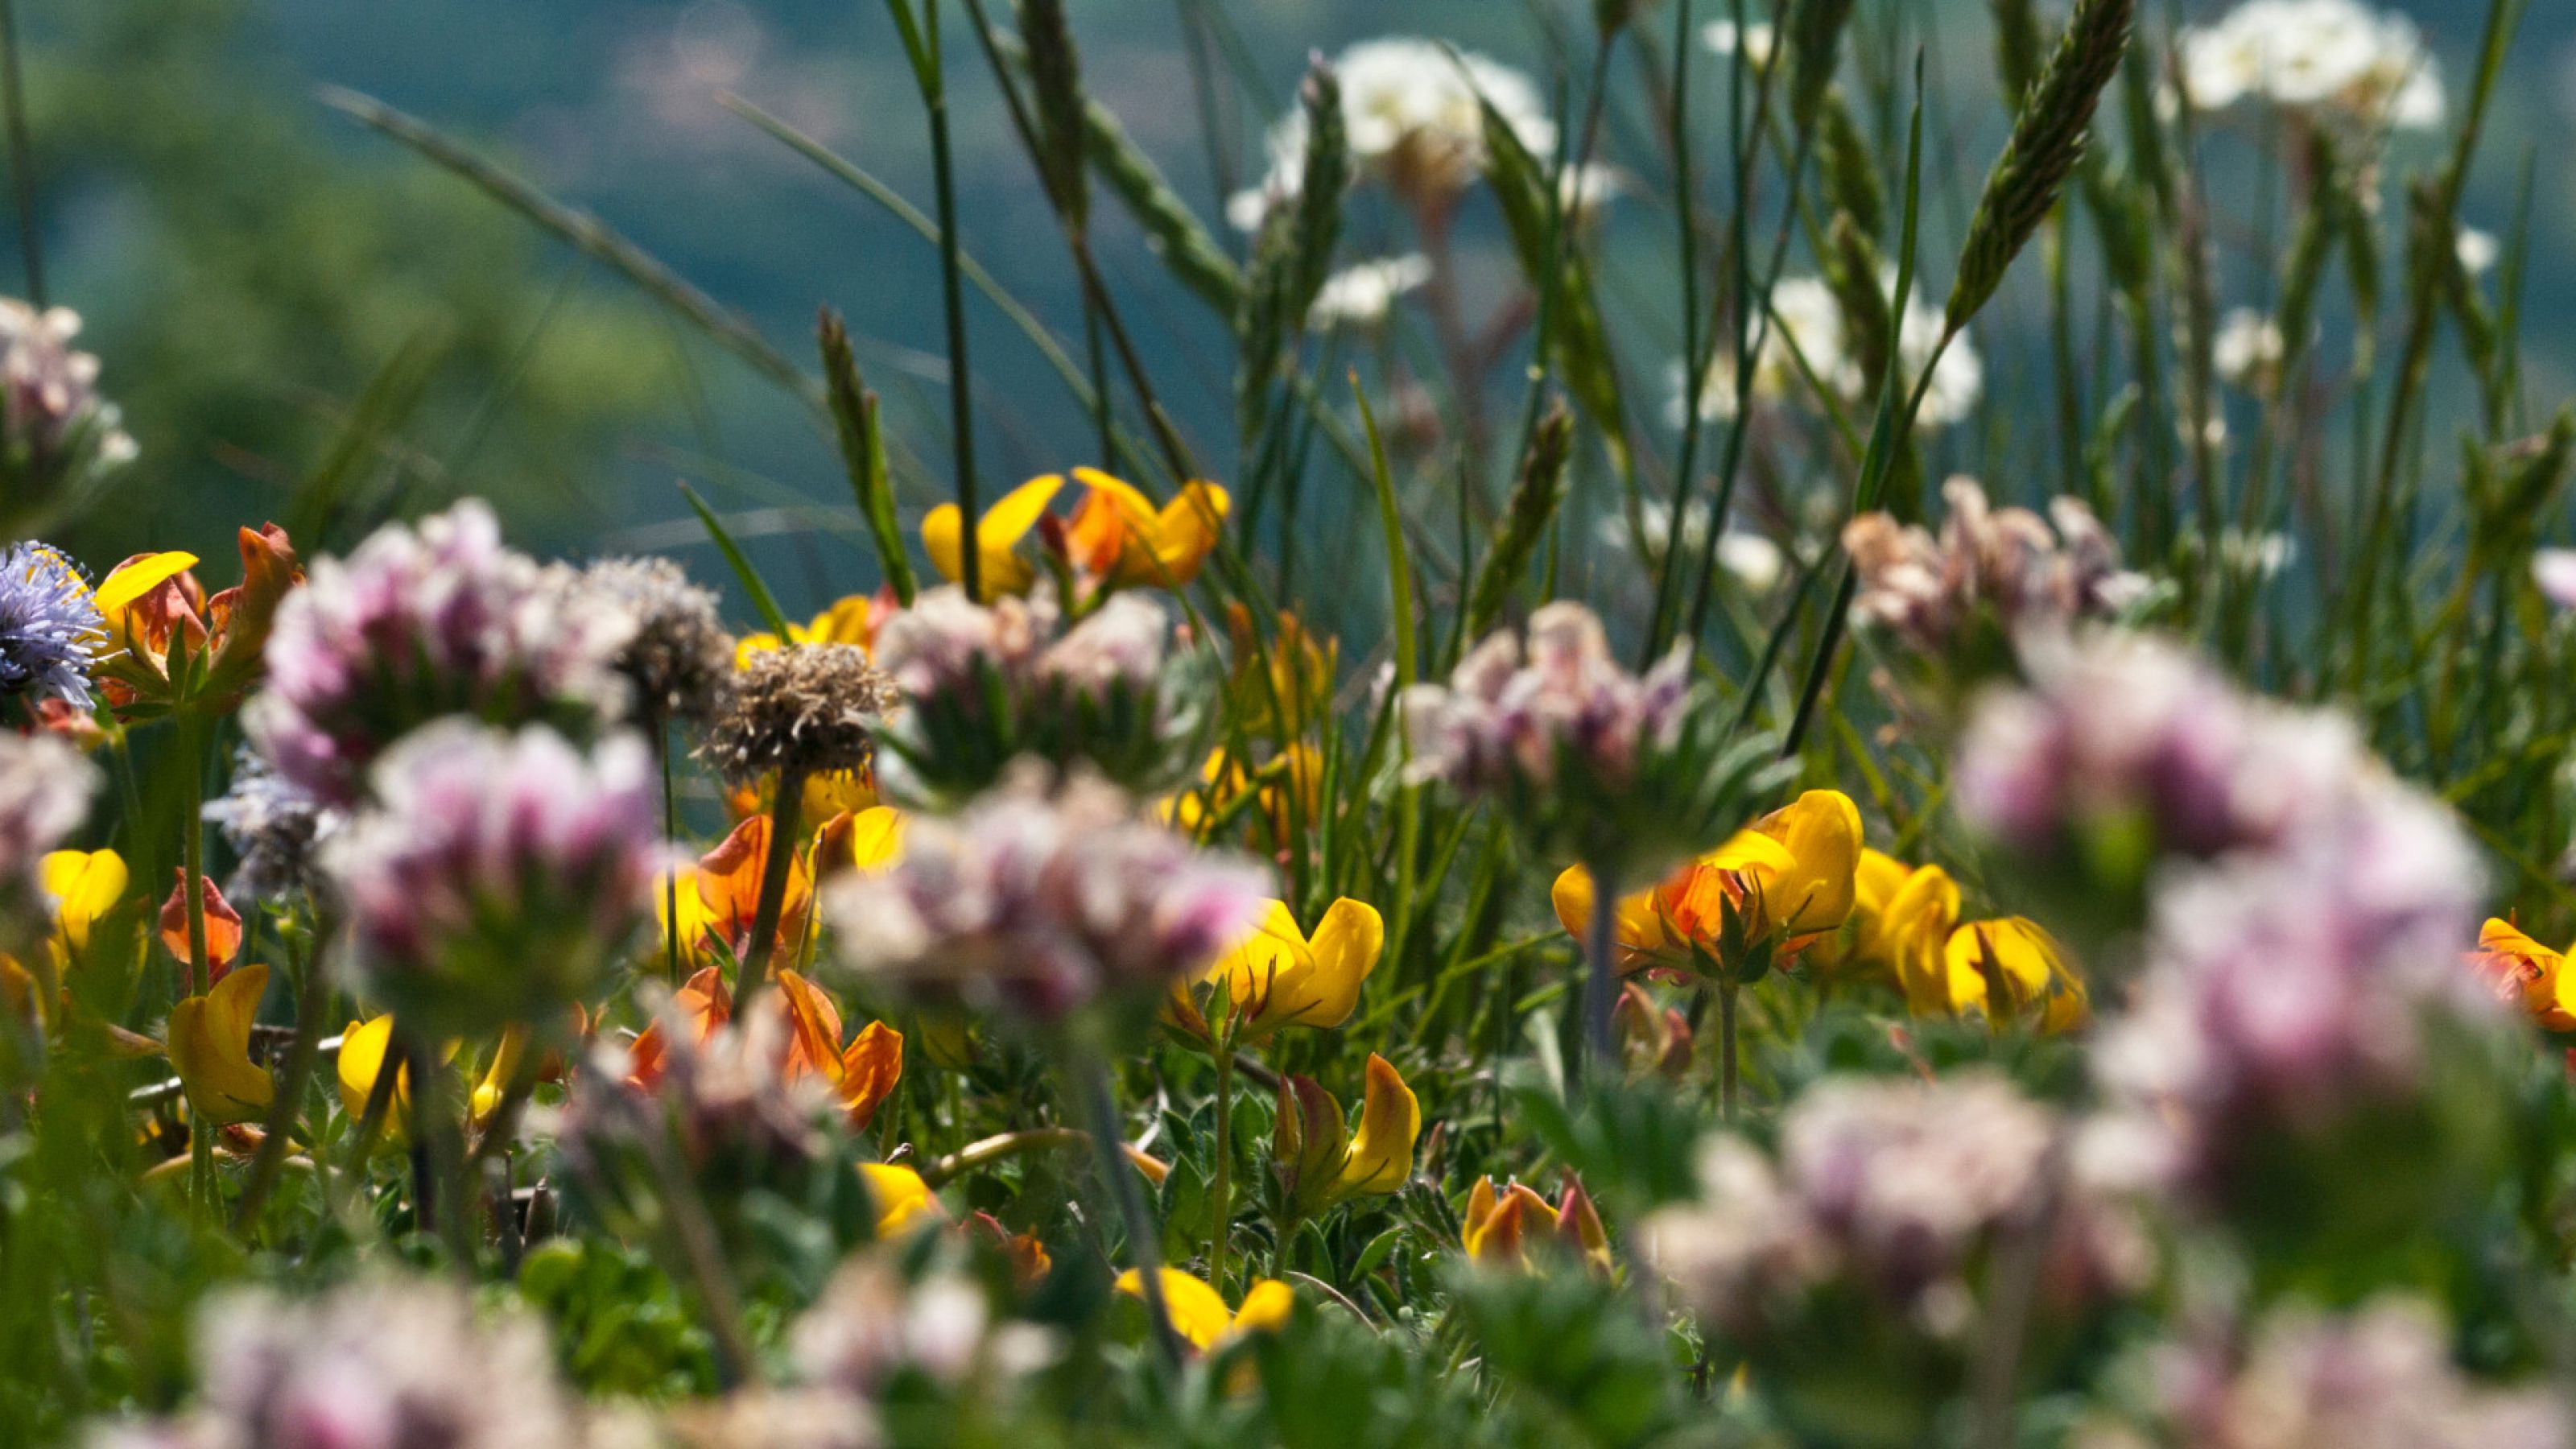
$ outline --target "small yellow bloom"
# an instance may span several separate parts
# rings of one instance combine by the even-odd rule
[[[2492,918],[2484,923],[2472,964],[2486,977],[2501,999],[2520,1006],[2535,1022],[2552,1031],[2576,1031],[2576,976],[2565,971],[2565,954],[2542,945],[2507,920]]]
[[[1349,1131],[1339,1099],[1308,1077],[1288,1075],[1281,1081],[1273,1147],[1274,1170],[1300,1213],[1312,1215],[1356,1196],[1394,1194],[1409,1179],[1421,1122],[1417,1097],[1392,1065],[1374,1053],[1368,1058],[1360,1126],[1355,1134]]]
[[[131,880],[128,866],[114,849],[91,852],[60,850],[46,854],[39,863],[41,887],[53,901],[58,940],[67,958],[76,958],[88,945],[93,927],[120,903]]]
[[[1066,530],[1066,549],[1073,567],[1113,588],[1157,585],[1178,590],[1191,582],[1219,539],[1221,526],[1230,508],[1230,497],[1224,488],[1205,481],[1189,481],[1172,501],[1157,509],[1140,490],[1095,468],[1076,467],[1072,477],[1087,490]]]
[[[937,1198],[916,1171],[898,1164],[864,1163],[858,1166],[878,1209],[876,1236],[881,1240],[901,1237],[923,1222],[945,1221],[945,1213]]]
[[[1363,983],[1377,965],[1385,944],[1381,913],[1365,903],[1342,897],[1327,909],[1311,941],[1300,929],[1284,902],[1270,901],[1260,925],[1212,964],[1199,980],[1209,988],[1208,1005],[1232,1023],[1232,1041],[1244,1044],[1262,1042],[1290,1024],[1327,1028],[1342,1025],[1354,1011]],[[1205,1044],[1226,1027],[1223,1019],[1211,1027],[1191,989],[1177,986],[1167,1006],[1166,1019],[1187,1038]]]
[[[138,556],[115,567],[101,583],[93,598],[113,637],[123,638],[125,612],[157,586],[195,567],[200,561],[197,555],[185,552],[171,551]]]
[[[901,857],[904,823],[900,812],[892,807],[880,805],[858,812],[853,819],[850,832],[851,862],[858,870],[867,873],[880,872],[897,863]]]
[[[1257,1280],[1248,1287],[1239,1309],[1229,1309],[1217,1289],[1183,1270],[1167,1267],[1158,1269],[1165,1309],[1175,1332],[1196,1351],[1206,1352],[1241,1334],[1276,1329],[1285,1323],[1294,1308],[1294,1293],[1288,1284],[1274,1279]],[[1114,1282],[1115,1291],[1143,1300],[1143,1280],[1135,1269],[1127,1269]]]
[[[394,1018],[389,1013],[361,1022],[350,1022],[344,1030],[336,1062],[337,1084],[343,1108],[353,1124],[361,1120],[393,1043]],[[405,1063],[395,1081],[378,1136],[379,1144],[402,1142],[409,1111],[413,1078],[410,1063]],[[442,1061],[452,1061],[459,1046],[450,1041],[441,1052]],[[479,1103],[485,1090],[478,1085],[476,1096]]]
[[[1944,949],[1947,974],[1962,1011],[1975,1011],[1993,1018],[2037,1006],[2040,1030],[2051,1033],[2079,1029],[2090,1018],[2086,992],[2055,939],[2033,921],[2017,916],[1970,923],[1953,930]],[[1990,975],[2010,996],[2001,1014],[1992,1009]]]
[[[1854,912],[1861,855],[1861,822],[1856,804],[1840,791],[1811,790],[1789,805],[1766,816],[1700,859],[1685,864],[1654,887],[1620,899],[1614,930],[1624,969],[1687,964],[1693,953],[1719,954],[1726,918],[1733,916],[1748,943],[1767,940],[1785,951],[1796,951],[1820,934],[1838,929]],[[1593,911],[1595,887],[1588,871],[1577,865],[1558,876],[1551,895],[1562,925],[1581,940]]]
[[[274,1097],[274,1084],[267,1070],[251,1062],[248,1049],[256,1013],[268,979],[267,965],[251,965],[233,971],[204,995],[185,998],[173,1007],[168,1026],[167,1051],[196,1119],[211,1125],[247,1122],[263,1115]]]
[[[891,610],[891,604],[871,595],[852,594],[840,598],[805,625],[789,624],[784,642],[775,632],[761,631],[745,635],[736,642],[736,669],[744,668],[755,655],[778,650],[786,644],[825,643],[844,644],[872,650],[876,631]]]
[[[1028,481],[1001,498],[985,512],[975,527],[981,591],[985,599],[1026,592],[1036,579],[1036,567],[1018,552],[1020,543],[1046,513],[1047,507],[1064,483],[1062,476],[1049,474]],[[946,579],[963,582],[964,534],[961,510],[953,502],[935,507],[923,518],[922,536],[931,561]]]
[[[525,1025],[513,1025],[504,1030],[482,1075],[472,1090],[469,1103],[470,1121],[477,1130],[491,1125],[507,1096],[524,1058],[529,1036]]]
[[[1533,1267],[1529,1245],[1548,1239],[1581,1258],[1590,1270],[1606,1274],[1611,1267],[1608,1237],[1596,1209],[1578,1179],[1569,1172],[1560,1202],[1553,1206],[1528,1186],[1516,1182],[1498,1190],[1489,1178],[1479,1177],[1471,1191],[1462,1215],[1462,1247],[1470,1261],[1484,1266]]]

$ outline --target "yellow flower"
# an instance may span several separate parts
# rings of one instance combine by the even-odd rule
[[[975,528],[983,598],[1026,592],[1036,578],[1035,567],[1017,551],[1021,541],[1038,523],[1065,480],[1051,473],[1031,480],[1008,493],[984,513]],[[954,502],[935,507],[923,518],[923,542],[934,566],[950,581],[963,581],[964,533],[961,511]]]
[[[116,851],[109,849],[92,852],[57,850],[42,857],[39,874],[42,888],[53,901],[58,940],[67,958],[76,958],[87,947],[93,927],[120,903],[131,880],[127,864]]]
[[[389,1013],[363,1022],[350,1022],[344,1030],[336,1062],[338,1089],[343,1108],[353,1124],[361,1120],[391,1046],[395,1021]],[[406,1062],[396,1079],[379,1132],[379,1144],[399,1143],[403,1138],[411,1100],[412,1068]],[[450,1041],[441,1052],[442,1062],[454,1059],[459,1046]],[[479,1105],[485,1094],[483,1086],[478,1086],[475,1096]],[[508,1071],[496,1060],[495,1069]],[[503,1051],[511,1050],[505,1039]],[[497,1106],[497,1091],[491,1100]]]
[[[895,808],[881,805],[858,812],[853,819],[850,831],[852,864],[863,873],[877,873],[900,861],[904,826],[902,816]]]
[[[529,1036],[526,1026],[514,1025],[504,1030],[482,1075],[473,1088],[469,1101],[470,1121],[478,1129],[490,1124],[502,1105],[524,1058]]]
[[[2565,954],[2542,945],[2506,920],[2491,918],[2484,923],[2472,961],[2503,1000],[2520,1006],[2535,1022],[2552,1031],[2576,1031],[2576,977],[2565,971]]]
[[[1364,903],[1342,897],[1328,909],[1310,941],[1282,901],[1269,901],[1264,918],[1252,933],[1221,956],[1202,976],[1208,1007],[1221,1017],[1213,1028],[1203,1014],[1197,994],[1187,987],[1176,987],[1164,1016],[1186,1038],[1207,1045],[1231,1023],[1230,1041],[1247,1044],[1263,1041],[1290,1024],[1327,1028],[1342,1025],[1354,1011],[1363,982],[1376,968],[1385,943],[1381,913]]]
[[[1281,1081],[1273,1147],[1274,1169],[1300,1214],[1312,1215],[1355,1196],[1394,1194],[1408,1180],[1421,1124],[1417,1097],[1395,1069],[1383,1057],[1371,1053],[1366,1066],[1365,1093],[1358,1132],[1348,1131],[1341,1102],[1312,1079],[1289,1074]]]
[[[1166,1312],[1176,1333],[1196,1351],[1205,1352],[1244,1333],[1276,1329],[1285,1323],[1293,1309],[1294,1295],[1288,1284],[1274,1279],[1260,1279],[1249,1286],[1238,1309],[1229,1310],[1217,1288],[1180,1269],[1165,1267],[1158,1270]],[[1115,1280],[1114,1290],[1142,1300],[1143,1280],[1136,1270],[1128,1269]]]
[[[880,1240],[901,1237],[921,1223],[943,1221],[946,1215],[936,1196],[914,1169],[895,1164],[863,1163],[858,1166],[878,1210],[876,1235]]]
[[[1291,745],[1256,770],[1248,770],[1224,747],[1212,749],[1202,765],[1199,785],[1165,798],[1157,810],[1164,822],[1194,836],[1228,818],[1247,791],[1257,790],[1256,802],[1266,818],[1274,842],[1286,842],[1301,821],[1311,829],[1320,819],[1323,765],[1321,755],[1313,746],[1300,742]]]
[[[1580,1181],[1569,1172],[1560,1202],[1552,1206],[1528,1186],[1516,1182],[1498,1191],[1490,1179],[1480,1176],[1472,1189],[1462,1215],[1462,1246],[1469,1260],[1480,1265],[1530,1268],[1529,1244],[1550,1238],[1582,1259],[1591,1270],[1606,1274],[1612,1266],[1606,1230]]]
[[[872,650],[876,630],[891,609],[874,596],[853,594],[840,598],[802,627],[789,623],[785,642],[774,632],[762,631],[742,636],[736,644],[736,669],[744,668],[755,655],[776,650],[787,644],[824,643],[846,644]]]
[[[1190,481],[1172,501],[1157,509],[1139,489],[1099,470],[1077,466],[1072,475],[1087,490],[1066,529],[1066,550],[1074,567],[1111,588],[1157,585],[1178,590],[1191,582],[1214,547],[1231,502],[1226,490],[1212,482]]]
[[[264,1115],[275,1094],[270,1073],[250,1060],[248,1049],[256,1013],[268,979],[267,965],[250,965],[231,972],[208,993],[183,999],[173,1007],[168,1024],[167,1051],[193,1113],[200,1122],[215,1125],[245,1122]]]
[[[135,556],[111,570],[95,592],[94,601],[113,639],[122,640],[127,635],[126,616],[132,606],[161,584],[194,568],[201,561],[195,554],[174,551]]]
[[[1624,969],[1687,964],[1695,953],[1721,956],[1726,921],[1732,916],[1746,944],[1766,942],[1793,952],[1820,934],[1837,929],[1853,914],[1861,852],[1861,824],[1857,806],[1840,791],[1810,790],[1789,805],[1766,816],[1696,861],[1685,864],[1655,886],[1620,899],[1614,930]],[[1592,915],[1595,887],[1589,873],[1578,865],[1559,875],[1551,895],[1562,925],[1581,940]]]

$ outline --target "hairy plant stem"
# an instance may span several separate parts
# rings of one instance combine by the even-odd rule
[[[326,953],[317,948],[298,953],[289,939],[289,961],[298,974],[298,1004],[295,1033],[281,1081],[264,1124],[264,1134],[231,1219],[235,1235],[246,1235],[255,1227],[284,1162],[289,1135],[303,1105],[320,1052],[320,1042],[331,997]]]
[[[1124,1156],[1122,1128],[1108,1066],[1095,1052],[1083,1051],[1073,1066],[1079,1090],[1084,1094],[1098,1166],[1113,1197],[1126,1233],[1130,1266],[1135,1270],[1157,1352],[1166,1367],[1178,1367],[1180,1351],[1163,1294],[1156,1223],[1136,1181],[1137,1172]]]
[[[751,936],[735,990],[734,1020],[748,1022],[748,1003],[761,986],[773,954],[800,829],[800,806],[807,773],[803,769],[781,769],[769,815],[769,834]]]
[[[1213,1221],[1209,1253],[1209,1280],[1222,1296],[1230,1237],[1232,1172],[1231,1100],[1233,1079],[1234,1051],[1230,1039],[1218,1045],[1215,1051],[1215,1160],[1211,1207]]]
[[[1583,999],[1584,1031],[1569,1085],[1579,1091],[1590,1087],[1595,1074],[1607,1075],[1616,1059],[1613,1035],[1613,1008],[1619,983],[1614,960],[1618,886],[1615,872],[1602,863],[1588,865],[1594,888],[1593,910],[1586,923],[1587,973]]]
[[[1717,994],[1719,1007],[1720,1053],[1719,1087],[1722,1120],[1731,1123],[1736,1119],[1739,1090],[1738,995],[1742,986],[1729,974],[1720,978]]]

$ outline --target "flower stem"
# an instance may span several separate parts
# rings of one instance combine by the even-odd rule
[[[1153,1339],[1166,1366],[1179,1365],[1179,1345],[1171,1325],[1160,1276],[1157,1226],[1137,1184],[1135,1168],[1125,1159],[1121,1123],[1107,1063],[1087,1053],[1076,1070],[1085,1094],[1099,1166],[1115,1201],[1125,1229],[1129,1258],[1137,1276]]]
[[[763,982],[773,952],[796,848],[805,772],[797,769],[781,769],[769,815],[770,829],[751,937],[735,992],[734,1016],[737,1021],[748,1021],[745,1009]]]
[[[1212,1229],[1209,1256],[1209,1281],[1223,1295],[1231,1225],[1232,1147],[1230,1123],[1234,1057],[1231,1045],[1222,1045],[1215,1051],[1215,1162],[1212,1189]]]
[[[1606,1072],[1614,1059],[1613,1008],[1617,990],[1617,975],[1613,959],[1618,891],[1614,872],[1597,864],[1588,867],[1595,887],[1592,913],[1586,923],[1587,976],[1583,999],[1585,1027],[1570,1085],[1580,1090],[1594,1073]]]
[[[188,768],[183,772],[183,890],[188,939],[188,960],[181,963],[182,995],[192,995],[212,987],[203,896],[203,821],[204,783],[203,734],[192,721],[182,726],[179,737]],[[206,978],[202,987],[197,984],[201,969]]]
[[[661,778],[663,813],[663,834],[666,841],[678,839],[678,820],[668,721],[656,712],[650,722],[650,734]],[[683,982],[681,927],[678,902],[680,871],[673,869],[666,873],[663,904],[666,927],[666,964],[668,984],[676,990]]]
[[[1736,1119],[1739,1075],[1737,1001],[1740,985],[1729,975],[1720,980],[1718,990],[1720,1026],[1720,1098],[1722,1119],[1731,1123]]]
[[[233,1211],[232,1226],[237,1237],[253,1230],[284,1162],[289,1135],[299,1115],[320,1053],[321,1038],[331,994],[325,953],[312,949],[296,952],[291,934],[288,938],[289,962],[297,967],[299,993],[295,1034],[281,1080],[264,1125],[264,1136],[252,1163],[242,1195]]]

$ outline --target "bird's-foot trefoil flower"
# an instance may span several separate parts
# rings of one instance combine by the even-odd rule
[[[1309,1218],[1353,1197],[1394,1193],[1410,1178],[1421,1113],[1415,1094],[1391,1064],[1372,1052],[1366,1066],[1365,1096],[1357,1132],[1350,1131],[1340,1101],[1310,1078],[1288,1074],[1281,1079],[1273,1149],[1273,1168],[1285,1203],[1297,1219]]]
[[[203,1124],[228,1125],[262,1118],[274,1097],[275,1085],[268,1071],[251,1060],[249,1050],[252,1028],[268,979],[268,967],[255,964],[230,973],[210,990],[175,1003],[168,1022],[167,1051],[193,1114]]]
[[[1200,1045],[1250,1046],[1263,1042],[1290,1025],[1335,1028],[1350,1019],[1364,982],[1377,966],[1386,935],[1379,911],[1365,903],[1343,897],[1328,908],[1310,939],[1283,901],[1270,900],[1258,926],[1226,951],[1196,982],[1175,988],[1163,1018],[1183,1038]]]
[[[1581,1261],[1589,1272],[1609,1273],[1612,1263],[1607,1232],[1579,1177],[1568,1171],[1559,1201],[1553,1205],[1525,1184],[1515,1182],[1498,1189],[1489,1177],[1478,1176],[1462,1212],[1462,1247],[1469,1261],[1480,1266],[1534,1269],[1543,1259],[1532,1251],[1544,1244]]]
[[[1287,1283],[1273,1279],[1258,1279],[1248,1286],[1239,1307],[1229,1308],[1217,1288],[1183,1270],[1165,1267],[1159,1270],[1162,1295],[1173,1329],[1194,1352],[1206,1353],[1245,1333],[1275,1329],[1286,1322],[1294,1306],[1294,1292]],[[1125,1270],[1114,1283],[1116,1292],[1143,1299],[1143,1281],[1135,1269]]]

